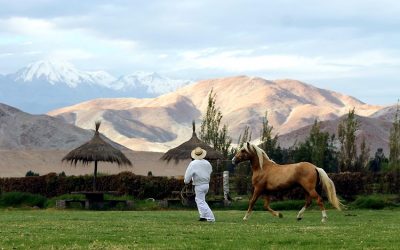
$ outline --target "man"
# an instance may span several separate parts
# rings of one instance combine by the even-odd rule
[[[197,147],[191,152],[191,156],[193,160],[189,165],[185,173],[184,180],[184,184],[189,184],[191,179],[195,188],[195,199],[200,216],[199,221],[215,222],[215,218],[213,213],[208,205],[205,200],[205,197],[209,189],[210,175],[212,171],[212,166],[208,161],[204,159],[207,153],[203,148]]]

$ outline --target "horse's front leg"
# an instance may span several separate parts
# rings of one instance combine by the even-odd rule
[[[244,222],[245,221],[248,219],[252,212],[254,205],[261,193],[261,189],[254,189],[252,196],[249,202],[249,206],[247,211],[244,217],[243,218]]]
[[[284,217],[283,216],[282,213],[276,211],[270,208],[269,203],[270,205],[270,197],[267,195],[265,195],[264,198],[264,208],[268,210],[271,214],[280,218]]]

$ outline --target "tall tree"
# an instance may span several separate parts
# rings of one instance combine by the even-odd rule
[[[325,156],[328,146],[329,133],[320,131],[320,124],[321,123],[316,120],[314,122],[312,129],[311,129],[309,138],[311,151],[311,157],[312,163],[319,167],[323,168]]]
[[[332,165],[335,165],[335,149],[333,145],[334,136],[330,137],[328,132],[322,132],[320,126],[321,128],[321,123],[316,119],[310,131],[309,135],[304,142],[299,144],[299,145],[294,151],[294,162],[304,161],[308,161],[321,168],[323,168],[327,171],[330,172],[334,171]]]
[[[363,135],[362,140],[360,146],[360,153],[357,159],[356,170],[357,171],[364,171],[368,170],[368,166],[370,155],[370,149],[366,142],[366,140],[364,136]]]
[[[246,125],[244,129],[243,134],[240,134],[238,140],[238,147],[239,149],[242,148],[245,143],[251,141],[252,135],[251,130],[250,132],[250,127]]]
[[[349,171],[354,173],[357,156],[356,141],[356,131],[359,127],[359,123],[355,115],[355,108],[351,109],[346,118],[341,121],[338,126],[338,138],[340,143],[339,162],[339,172]]]
[[[230,146],[232,141],[228,134],[228,128],[226,124],[221,127],[221,121],[223,116],[221,112],[217,106],[216,108],[216,93],[214,93],[212,88],[209,94],[208,99],[208,103],[206,112],[202,120],[200,133],[199,135],[201,140],[208,144],[212,145],[215,149],[219,151],[226,157],[228,156],[228,150]]]
[[[263,126],[261,132],[261,141],[260,146],[267,154],[267,155],[275,161],[279,163],[282,161],[282,156],[281,149],[278,144],[278,136],[277,134],[273,136],[273,126],[269,125],[268,116],[268,111],[266,111],[264,116],[263,119]]]
[[[392,126],[391,131],[390,129],[389,146],[390,150],[389,161],[389,167],[393,169],[400,169],[400,120],[399,101],[397,104],[397,108]]]
[[[338,172],[338,154],[337,149],[335,145],[336,141],[336,140],[334,132],[330,137],[328,143],[327,154],[326,152],[324,163],[324,169],[329,172]]]
[[[229,149],[231,146],[232,139],[229,137],[228,132],[228,127],[225,123],[219,131],[217,136],[218,140],[216,146],[214,143],[214,147],[218,150],[223,154],[224,158],[227,158],[229,154]]]

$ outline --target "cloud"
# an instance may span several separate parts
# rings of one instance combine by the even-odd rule
[[[8,57],[14,55],[13,53],[0,53],[0,58],[3,57]]]
[[[50,52],[47,56],[48,58],[53,59],[65,61],[70,61],[86,59],[90,59],[95,57],[96,56],[87,51],[79,49],[61,49],[57,50],[54,50]]]
[[[103,69],[122,74],[140,70],[156,71],[192,79],[197,79],[242,74],[251,74],[268,77],[283,78],[296,78],[300,80],[339,79],[343,82],[367,83],[380,77],[386,81],[398,82],[399,77],[395,70],[399,68],[400,48],[399,42],[400,6],[398,1],[392,0],[372,1],[340,0],[331,2],[312,0],[296,1],[292,0],[272,1],[254,0],[244,1],[240,0],[226,1],[196,0],[146,1],[66,0],[52,1],[44,0],[6,1],[0,0],[0,55],[13,59],[0,64],[0,70],[18,69],[29,62],[47,57],[55,57],[70,61],[83,69]]]
[[[12,17],[7,19],[0,19],[0,33],[5,34],[5,37],[18,37],[18,43],[13,42],[15,39],[4,40],[3,43],[7,45],[12,49],[14,54],[26,55],[31,57],[31,60],[43,59],[39,57],[53,57],[63,60],[86,60],[90,59],[97,60],[101,57],[101,60],[106,60],[107,56],[112,55],[113,56],[118,55],[122,57],[134,52],[138,45],[134,40],[103,37],[88,29],[83,28],[65,29],[60,24],[60,20],[49,20],[21,17]]]
[[[53,32],[54,26],[52,23],[46,20],[38,19],[34,19],[23,17],[12,17],[8,19],[4,19],[0,20],[0,26],[2,30],[12,34],[32,36],[38,36],[45,35],[50,32]]]
[[[330,65],[324,62],[324,59],[320,57],[309,57],[293,54],[263,54],[257,51],[245,50],[237,50],[217,51],[214,53],[210,53],[207,49],[206,52],[202,53],[204,51],[190,51],[182,53],[183,67],[192,67],[202,69],[219,69],[228,72],[249,72],[247,73],[263,71],[293,71],[307,73],[318,71],[331,72],[341,72],[346,70],[349,66],[341,65]]]

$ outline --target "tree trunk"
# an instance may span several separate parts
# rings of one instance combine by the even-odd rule
[[[96,186],[97,172],[97,161],[95,161],[94,173],[93,186],[93,191],[96,191]]]

